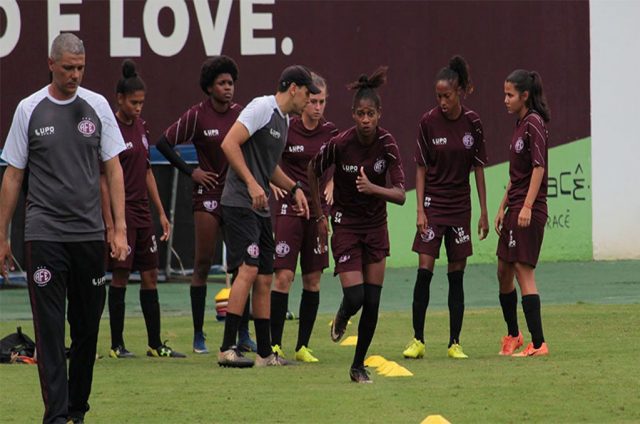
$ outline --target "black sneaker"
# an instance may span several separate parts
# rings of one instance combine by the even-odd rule
[[[173,349],[166,345],[166,340],[162,345],[156,348],[149,348],[147,351],[147,356],[152,357],[159,357],[180,358],[185,358],[187,355],[174,351]]]
[[[254,365],[254,361],[250,359],[245,357],[239,349],[235,346],[231,346],[230,348],[224,351],[218,352],[218,362],[219,366],[225,367],[244,368],[252,367]]]
[[[112,358],[117,358],[115,359],[124,358],[132,358],[136,356],[131,352],[126,349],[123,345],[119,345],[121,346],[112,347],[110,350],[109,355]]]
[[[373,383],[369,376],[369,372],[365,368],[363,365],[358,367],[352,367],[349,372],[351,381],[358,383]]]
[[[344,313],[341,305],[336,314],[332,322],[330,335],[333,342],[338,342],[343,337],[346,330],[347,324],[348,326],[349,317]]]

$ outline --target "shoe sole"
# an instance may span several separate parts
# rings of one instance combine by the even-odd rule
[[[194,347],[193,351],[194,353],[199,354],[209,354],[209,353],[208,349],[200,350],[202,349],[195,349]]]
[[[403,354],[403,357],[407,359],[420,359],[424,358],[424,354],[415,356],[410,356]]]
[[[249,368],[254,366],[254,363],[240,363],[218,362],[219,367],[232,368]]]

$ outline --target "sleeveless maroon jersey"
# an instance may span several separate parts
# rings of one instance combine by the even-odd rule
[[[125,191],[125,215],[127,226],[133,228],[147,227],[152,226],[147,185],[146,180],[147,171],[150,167],[149,150],[149,131],[144,120],[137,117],[130,126],[116,118],[125,143],[126,148],[119,154],[119,158],[123,172]]]
[[[387,131],[379,127],[376,134],[374,143],[367,146],[361,144],[358,140],[355,126],[333,138],[325,145],[314,159],[315,172],[318,176],[335,163],[334,177],[334,204],[331,209],[333,225],[347,228],[352,231],[359,231],[364,232],[386,225],[386,201],[377,197],[358,192],[356,185],[356,179],[362,166],[370,181],[374,184],[386,187],[388,174],[392,185],[404,188],[404,174],[400,154],[394,137]]]
[[[312,130],[308,130],[304,125],[302,119],[298,117],[294,117],[290,122],[287,143],[281,159],[280,166],[287,176],[296,181],[300,181],[302,185],[302,189],[309,200],[310,198],[310,192],[307,174],[307,168],[308,164],[317,154],[323,145],[327,143],[330,139],[338,133],[337,129],[333,123],[321,119],[317,126]],[[285,196],[285,199],[278,199],[276,215],[296,215],[292,208],[296,204],[291,196]],[[322,205],[322,209],[326,211],[326,204],[323,194],[327,179],[326,175],[321,181],[320,189]],[[316,218],[313,210],[312,217]]]
[[[195,183],[193,190],[194,195],[208,195],[220,199],[224,186],[228,165],[226,158],[221,148],[222,141],[238,117],[243,107],[233,102],[225,113],[220,113],[215,110],[210,99],[206,99],[190,108],[174,123],[166,130],[164,134],[170,144],[174,145],[191,142],[195,147],[200,168],[205,171],[209,171],[218,174],[218,184],[213,189],[209,190]]]
[[[471,215],[471,208],[469,175],[473,167],[486,165],[487,160],[485,142],[481,120],[476,113],[463,107],[460,117],[455,120],[450,120],[444,116],[440,108],[436,107],[425,113],[420,121],[415,154],[415,160],[418,166],[427,167],[423,204],[429,223],[454,226],[468,225]]]
[[[533,205],[533,210],[541,212],[547,217],[548,160],[548,144],[549,134],[544,122],[540,115],[531,109],[522,120],[518,120],[511,140],[509,157],[510,161],[509,171],[511,187],[508,193],[508,201],[507,205],[509,209],[520,210],[524,203],[530,184],[533,168],[537,166],[544,167],[545,171],[541,185]]]

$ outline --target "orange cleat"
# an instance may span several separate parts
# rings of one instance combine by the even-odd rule
[[[517,349],[523,345],[523,337],[521,332],[515,337],[509,335],[502,337],[502,346],[499,355],[510,356],[514,354]]]
[[[533,343],[529,343],[526,348],[522,351],[518,353],[515,353],[511,356],[517,357],[540,356],[544,356],[549,354],[549,351],[546,342],[543,342],[539,348],[535,349]]]

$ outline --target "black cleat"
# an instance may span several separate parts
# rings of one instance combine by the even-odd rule
[[[330,335],[333,342],[337,342],[341,340],[345,333],[347,325],[348,325],[349,317],[344,314],[343,310],[341,305],[336,314],[332,322]]]
[[[358,367],[352,367],[349,372],[351,381],[358,383],[373,383],[369,376],[369,372],[365,368],[363,365]]]

